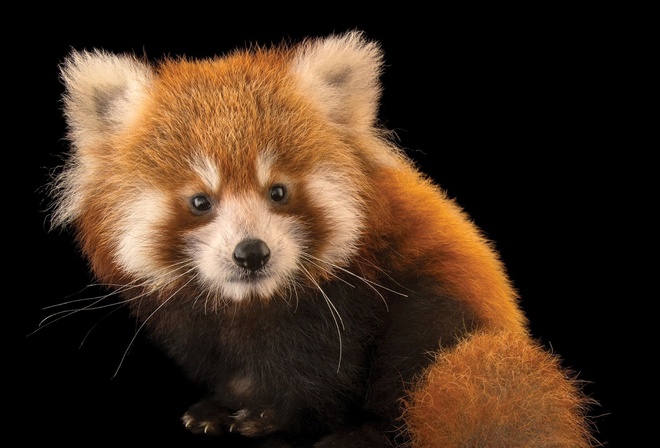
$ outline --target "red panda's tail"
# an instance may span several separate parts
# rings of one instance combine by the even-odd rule
[[[585,395],[576,377],[562,367],[557,357],[545,350],[526,335],[509,332],[485,332],[468,337],[451,350],[438,354],[436,361],[427,371],[407,403],[404,419],[415,448],[522,447],[558,447],[585,448],[599,445],[591,434],[591,423],[587,416],[588,408],[596,403]]]

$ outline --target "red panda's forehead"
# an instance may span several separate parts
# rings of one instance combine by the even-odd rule
[[[333,149],[333,137],[327,127],[299,97],[284,64],[260,64],[258,58],[250,60],[231,58],[215,61],[166,63],[160,70],[146,115],[147,123],[142,132],[141,150],[148,148],[139,158],[148,161],[149,168],[184,183],[186,177],[197,176],[207,168],[206,172],[217,171],[225,183],[249,185],[256,184],[265,160],[269,170],[286,172],[289,176],[317,170],[318,165],[331,163],[340,154]]]

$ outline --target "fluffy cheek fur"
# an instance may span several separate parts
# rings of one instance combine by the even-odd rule
[[[159,225],[166,221],[168,210],[167,195],[156,190],[142,190],[139,195],[140,200],[126,201],[121,213],[115,236],[116,241],[115,245],[114,262],[123,272],[134,278],[145,280],[152,284],[167,283],[172,275],[172,268],[159,262],[159,254],[160,246],[153,236],[160,233]]]
[[[324,173],[317,173],[310,177],[307,187],[313,200],[320,205],[321,224],[329,236],[318,257],[320,261],[330,268],[346,265],[356,252],[363,227],[364,216],[362,199],[358,193],[358,189],[353,180],[344,175],[338,170],[330,168]]]

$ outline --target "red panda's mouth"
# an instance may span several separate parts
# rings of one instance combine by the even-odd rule
[[[244,270],[239,274],[228,279],[229,282],[234,283],[239,283],[250,284],[257,283],[266,279],[270,277],[270,276],[265,268],[264,268],[253,271],[251,270]]]
[[[277,276],[265,269],[260,269],[255,271],[236,273],[229,277],[225,278],[221,287],[224,296],[229,299],[239,301],[251,298],[256,298],[267,299],[273,296],[282,286]]]

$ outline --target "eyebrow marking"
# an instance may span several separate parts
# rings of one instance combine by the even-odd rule
[[[190,164],[195,173],[199,175],[201,179],[205,182],[211,191],[215,191],[219,190],[221,177],[216,164],[208,157],[201,155],[190,162]]]
[[[275,159],[275,156],[271,148],[272,147],[266,147],[263,151],[259,153],[256,164],[256,170],[257,178],[261,186],[265,186],[271,179],[271,174]]]

